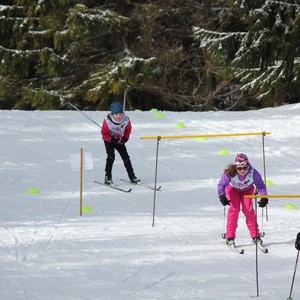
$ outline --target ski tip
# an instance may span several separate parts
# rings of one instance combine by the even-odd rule
[[[257,248],[259,249],[264,253],[268,253],[268,251],[269,253],[268,248],[266,248],[260,244],[257,244]]]
[[[237,254],[244,254],[244,249],[243,248],[241,249],[237,247],[233,244],[229,245],[227,245],[228,248],[235,251]]]
[[[97,181],[95,181],[93,182],[101,185],[106,186],[113,189],[124,192],[128,193],[132,191],[132,188],[131,188],[127,190],[120,187],[113,185],[115,184],[109,184],[111,185],[107,184]]]

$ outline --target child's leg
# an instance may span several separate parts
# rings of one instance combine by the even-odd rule
[[[251,189],[242,193],[242,210],[245,216],[248,229],[250,233],[251,238],[258,236],[260,236],[260,234],[257,222],[256,221],[256,216],[253,204],[253,202],[252,198],[244,198],[244,195],[249,195],[253,194],[254,189],[255,188]]]
[[[238,226],[238,218],[240,210],[240,192],[234,189],[230,186],[227,186],[226,190],[226,194],[227,198],[230,202],[227,219],[226,234],[226,238],[235,238],[236,234],[236,230]]]
[[[116,149],[119,153],[123,161],[125,167],[128,174],[128,176],[131,180],[135,175],[134,172],[129,155],[128,154],[126,147],[123,143],[122,145],[117,145]]]
[[[105,145],[107,156],[105,170],[105,176],[109,177],[107,178],[112,178],[112,169],[115,158],[115,154],[114,147],[111,143],[105,141],[104,143]]]

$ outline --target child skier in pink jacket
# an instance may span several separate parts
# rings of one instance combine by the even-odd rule
[[[250,235],[254,242],[262,243],[254,209],[252,198],[246,198],[243,196],[253,194],[256,187],[260,195],[267,195],[267,190],[260,174],[257,170],[253,168],[249,162],[247,155],[239,152],[236,156],[234,164],[229,165],[225,170],[218,184],[217,190],[220,201],[224,206],[229,205],[226,230],[226,244],[230,245],[235,243],[236,231],[238,224],[238,218],[241,207],[246,219],[246,224],[250,233]],[[263,198],[258,202],[260,207],[265,207],[268,203],[268,198]]]
[[[125,143],[129,140],[131,132],[132,127],[131,122],[128,116],[124,113],[122,103],[118,102],[115,102],[110,105],[111,112],[103,122],[101,132],[105,147],[107,155],[105,170],[105,176],[104,183],[108,185],[114,185],[112,178],[112,170],[115,159],[115,150],[119,153],[122,159],[130,180],[132,183],[137,184],[141,182],[135,175],[129,155],[126,148]]]

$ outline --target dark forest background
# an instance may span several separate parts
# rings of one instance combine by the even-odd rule
[[[154,107],[163,110],[187,111],[230,110],[248,110],[300,102],[299,64],[300,60],[300,1],[214,0],[193,1],[171,0],[158,1],[120,0],[113,1],[103,0],[49,0],[41,1],[26,0],[10,1],[0,1],[0,109],[45,110],[71,109],[69,102],[84,110],[107,110],[111,101],[122,101],[126,93],[127,108],[147,110]]]

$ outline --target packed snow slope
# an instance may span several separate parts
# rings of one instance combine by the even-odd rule
[[[145,187],[132,186],[119,179],[128,179],[123,164],[117,153],[113,173],[114,184],[127,188],[132,187],[132,192],[125,193],[95,184],[94,180],[103,181],[106,155],[99,127],[77,111],[0,111],[1,162],[0,167],[0,247],[1,264],[0,281],[0,300],[135,300],[208,299],[225,300],[261,298],[271,300],[288,299],[298,253],[294,246],[296,235],[300,231],[299,198],[270,198],[267,210],[257,209],[258,222],[265,235],[263,240],[270,253],[256,252],[256,247],[252,245],[243,214],[240,214],[236,243],[245,249],[243,256],[226,248],[222,235],[224,228],[224,209],[216,194],[217,183],[225,167],[233,161],[237,152],[247,153],[251,163],[267,180],[269,194],[300,195],[300,103],[255,111],[227,112],[163,112],[164,118],[152,111],[128,111],[133,127],[131,138],[126,145],[137,176],[147,185],[161,185],[161,191],[155,192]],[[80,172],[72,170],[70,156],[79,155],[80,149],[92,155],[93,169],[83,171],[83,213],[80,217]],[[142,136],[182,136],[202,134],[223,134],[257,132],[272,132],[265,136],[231,136],[200,139],[193,138],[141,139]],[[90,118],[101,125],[108,112],[84,112]],[[300,299],[300,271],[295,278],[292,299]],[[185,128],[177,128],[178,123],[183,123]]]

